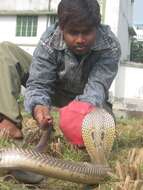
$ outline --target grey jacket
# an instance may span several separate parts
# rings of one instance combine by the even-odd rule
[[[33,55],[33,59],[30,70],[30,75],[27,84],[25,96],[25,107],[28,112],[32,112],[34,106],[38,104],[50,106],[53,105],[52,99],[56,95],[59,99],[58,93],[62,92],[70,96],[70,100],[75,99],[82,101],[88,102],[94,105],[101,106],[107,101],[108,95],[108,90],[113,80],[117,73],[120,56],[121,52],[119,43],[117,39],[108,26],[102,25],[97,29],[96,34],[96,41],[90,52],[86,55],[79,61],[68,48],[63,40],[63,36],[62,32],[57,25],[54,25],[46,30],[46,31],[42,36],[35,50]]]

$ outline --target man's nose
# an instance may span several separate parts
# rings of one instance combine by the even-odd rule
[[[76,38],[76,43],[80,44],[85,42],[85,39],[83,34],[78,34]]]

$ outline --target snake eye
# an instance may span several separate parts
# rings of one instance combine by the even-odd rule
[[[95,139],[94,134],[94,132],[91,132],[92,139],[94,140]]]
[[[103,142],[105,134],[103,131],[101,134],[101,139]]]
[[[0,149],[0,163],[2,160],[2,151]]]

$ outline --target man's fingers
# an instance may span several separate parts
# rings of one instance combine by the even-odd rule
[[[51,117],[46,117],[42,119],[39,123],[40,127],[43,129],[45,129],[50,126],[53,126],[53,118]]]
[[[34,110],[34,117],[38,123],[40,128],[43,129],[45,129],[51,125],[52,127],[53,123],[53,119],[51,115],[50,116],[50,112],[48,108],[46,107],[48,106],[37,105]]]

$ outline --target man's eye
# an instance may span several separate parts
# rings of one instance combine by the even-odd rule
[[[88,30],[87,30],[83,32],[83,35],[88,35],[92,32]]]

